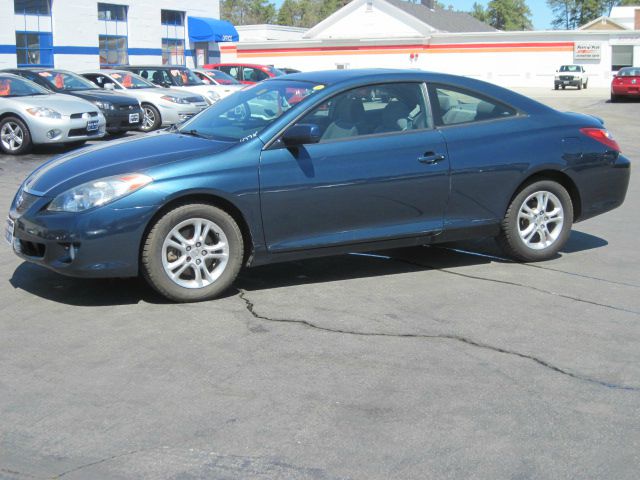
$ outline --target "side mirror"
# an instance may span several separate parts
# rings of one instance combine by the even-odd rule
[[[115,90],[115,85],[112,83],[108,83],[104,84],[104,89],[107,90],[111,91]]]
[[[296,124],[288,129],[284,134],[282,138],[283,142],[286,146],[294,146],[308,144],[318,143],[321,137],[320,126],[313,124]]]

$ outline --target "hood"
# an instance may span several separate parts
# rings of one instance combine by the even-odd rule
[[[99,110],[94,104],[82,99],[70,95],[53,93],[49,95],[37,95],[26,97],[20,97],[21,100],[28,109],[30,106],[39,107],[46,107],[57,111],[63,115],[68,116],[72,114],[90,112],[99,112]]]
[[[104,177],[129,173],[142,173],[153,167],[165,164],[221,152],[235,145],[236,143],[222,142],[169,132],[159,132],[154,134],[109,143],[83,149],[55,158],[44,164],[30,175],[24,185],[26,191],[35,195],[52,196],[77,185]]]
[[[65,92],[68,94],[93,102],[97,100],[112,103],[116,105],[133,105],[138,106],[138,101],[132,97],[100,89],[96,89],[94,90],[82,90]]]

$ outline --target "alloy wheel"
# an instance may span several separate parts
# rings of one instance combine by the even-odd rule
[[[150,107],[144,107],[143,114],[142,130],[147,131],[151,130],[155,124],[156,120],[155,114]]]
[[[518,212],[518,232],[521,239],[526,246],[534,250],[541,250],[547,248],[555,243],[561,233],[564,222],[564,213],[562,205],[558,197],[549,191],[537,191],[528,196],[522,204]]]
[[[172,229],[165,238],[162,249],[162,262],[165,273],[174,283],[184,288],[197,289],[209,286],[221,276],[227,265],[229,258],[229,242],[221,227],[211,220],[200,218],[193,218],[181,222]]]
[[[24,132],[22,128],[17,123],[9,121],[5,123],[0,131],[0,140],[7,151],[16,151],[20,149],[24,141]]]

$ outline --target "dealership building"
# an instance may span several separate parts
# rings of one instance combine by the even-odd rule
[[[615,7],[609,17],[600,19],[573,31],[535,31],[501,32],[477,21],[467,14],[436,8],[430,0],[414,3],[401,0],[354,0],[311,29],[298,33],[297,38],[290,38],[297,32],[289,31],[286,37],[280,29],[266,26],[240,27],[240,43],[221,45],[222,60],[269,64],[303,70],[382,67],[419,69],[445,72],[477,78],[509,87],[532,86],[552,87],[556,70],[563,64],[579,64],[584,66],[589,78],[589,87],[609,87],[613,73],[623,66],[640,66],[640,2],[638,7]]]
[[[191,66],[219,60],[219,43],[238,40],[237,32],[231,24],[219,20],[219,0],[196,0],[189,2],[174,0],[135,0],[108,2],[97,2],[89,0],[0,0],[0,67],[33,66],[65,68],[74,70],[126,64],[185,64]]]

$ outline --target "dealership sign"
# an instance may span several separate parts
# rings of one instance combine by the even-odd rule
[[[601,60],[601,42],[574,42],[574,60]]]

